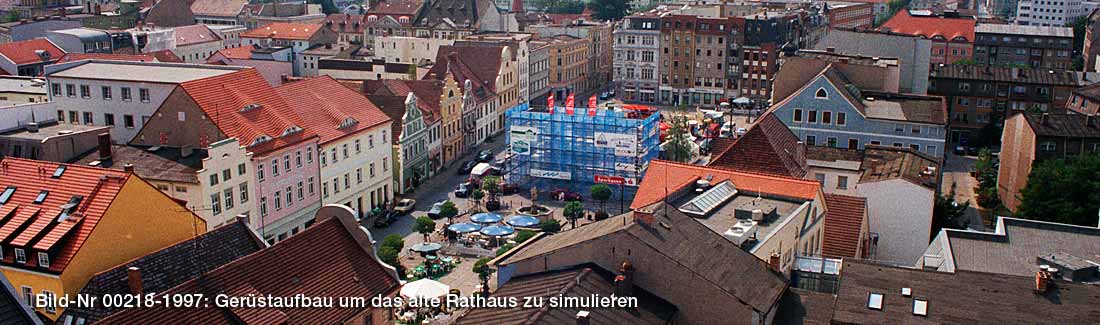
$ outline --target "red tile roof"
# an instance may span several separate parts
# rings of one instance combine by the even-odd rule
[[[256,48],[254,46],[248,45],[234,48],[230,48],[222,49],[216,52],[222,54],[225,58],[232,59],[251,59],[252,55],[252,51]],[[208,62],[213,60],[213,55],[208,61]]]
[[[62,56],[56,63],[60,63],[83,60],[110,60],[123,61],[146,62],[153,62],[157,61],[154,56],[147,54],[119,54],[97,53],[69,53]]]
[[[168,290],[166,294],[201,293],[211,297],[217,294],[240,296],[248,295],[290,297],[299,294],[309,297],[363,297],[390,296],[395,295],[400,285],[393,270],[377,261],[372,251],[359,245],[354,235],[336,217],[319,222],[300,233],[268,248],[241,258],[201,276]],[[325,324],[352,323],[352,318],[365,309],[353,308],[218,308],[212,303],[206,306],[194,308],[133,308],[124,310],[103,320],[98,324],[130,324],[134,323],[153,324],[179,323],[194,324],[226,324],[235,323],[258,324]],[[366,240],[366,234],[361,234],[361,240]]]
[[[362,15],[352,14],[329,14],[324,21],[325,26],[334,32],[341,33],[362,33],[365,28],[364,19],[366,18]]]
[[[284,84],[275,89],[301,117],[305,123],[304,128],[319,135],[322,144],[389,122],[390,118],[364,96],[358,92],[348,88],[329,76],[323,76]],[[353,119],[354,123],[341,128],[347,119]]]
[[[410,92],[416,94],[418,107],[422,110],[425,123],[432,123],[437,119],[441,118],[440,103],[444,82],[440,80],[383,80],[379,82],[368,81],[364,83],[369,88],[375,88],[369,94],[377,94],[378,88],[385,88],[389,95],[405,98]]]
[[[648,168],[631,205],[631,210],[662,201],[668,195],[686,186],[692,185],[696,180],[713,176],[711,183],[716,184],[729,179],[735,187],[762,193],[791,198],[810,200],[816,199],[819,185],[817,181],[739,171],[718,167],[710,167],[686,164],[660,160],[653,160]]]
[[[38,50],[43,50],[49,53],[49,61],[58,59],[65,55],[64,51],[45,38],[39,38],[30,40],[0,44],[0,54],[18,65],[30,64],[44,61],[39,55],[35,53]]]
[[[247,31],[240,36],[243,38],[249,38],[295,40],[308,40],[320,29],[324,26],[320,24],[286,23],[280,22],[275,22]]]
[[[824,232],[822,240],[822,255],[829,257],[842,258],[861,258],[859,250],[863,227],[865,223],[866,207],[866,198],[834,194],[824,194],[826,211],[824,222]]]
[[[900,10],[897,14],[882,25],[879,29],[895,33],[920,36],[930,38],[938,36],[942,37],[949,41],[953,40],[958,37],[964,37],[965,41],[971,43],[975,41],[975,32],[976,20],[972,19],[958,18],[928,17],[917,17],[911,16],[907,10]]]
[[[230,73],[183,83],[179,86],[188,94],[227,137],[235,137],[251,151],[260,154],[314,138],[316,135],[310,129],[284,135],[287,130],[295,128],[304,128],[305,123],[283,98],[267,82],[253,67]],[[270,141],[253,143],[260,136],[270,137]],[[254,104],[260,107],[242,111],[245,106]]]
[[[770,174],[798,178],[802,178],[806,173],[804,150],[799,142],[799,138],[793,133],[776,117],[770,113],[765,113],[744,135],[737,139],[723,151],[716,151],[708,165],[722,167],[751,172]]]
[[[163,50],[159,51],[148,53],[156,58],[158,62],[171,63],[181,63],[184,61],[176,55],[170,50]]]
[[[376,3],[374,7],[367,9],[367,15],[390,15],[396,18],[403,15],[409,16],[411,21],[413,16],[417,14],[423,2],[424,1],[408,0],[393,0],[389,1],[381,1]]]
[[[447,73],[451,74],[461,87],[465,87],[465,81],[470,80],[473,86],[473,92],[479,101],[486,99],[496,92],[496,79],[500,69],[502,58],[503,45],[486,45],[482,44],[473,44],[441,46],[437,52],[436,63],[425,75],[424,79],[444,80]]]
[[[182,26],[174,28],[174,32],[177,46],[184,46],[217,41],[218,43],[222,40],[220,36],[204,24],[193,24],[195,25]]]
[[[8,242],[7,246],[22,247],[39,251],[52,248],[56,253],[52,256],[49,271],[58,273],[62,272],[84,243],[131,174],[116,170],[15,158],[4,158],[0,163],[0,188],[15,187],[15,191],[0,211],[0,241]],[[84,197],[67,220],[57,221],[62,211],[61,206],[69,202],[75,195]],[[37,267],[37,255],[28,251],[26,267]],[[41,191],[49,191],[45,199],[40,205],[33,202]],[[51,178],[60,165],[66,169],[59,178]],[[4,257],[4,262],[13,263],[14,256],[9,255]]]

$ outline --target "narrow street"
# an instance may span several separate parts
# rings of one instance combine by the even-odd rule
[[[977,207],[977,202],[974,189],[977,185],[977,180],[969,173],[973,169],[977,158],[972,156],[958,156],[950,152],[945,152],[945,166],[943,166],[943,175],[941,185],[941,191],[945,196],[950,193],[953,183],[955,187],[955,201],[961,204],[965,202],[970,202],[970,206],[966,211],[967,225],[970,229],[987,231]]]

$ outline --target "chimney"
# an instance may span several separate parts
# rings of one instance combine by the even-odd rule
[[[127,270],[128,283],[132,294],[139,295],[143,294],[143,287],[141,275],[141,270],[137,267],[128,267]]]
[[[831,47],[826,47],[826,52],[829,53],[835,53],[836,49],[837,48],[833,47],[829,46]]]
[[[778,254],[773,254],[769,257],[768,262],[768,267],[773,271],[782,273],[780,269],[780,255]]]
[[[590,325],[589,312],[584,310],[582,310],[577,312],[575,320],[576,320],[576,325]]]
[[[111,158],[112,154],[111,141],[109,133],[105,132],[97,135],[98,143],[97,149],[98,149],[99,160],[106,160]]]
[[[631,263],[627,260],[622,263],[619,271],[619,275],[615,277],[614,281],[615,287],[615,295],[625,297],[629,297],[634,296],[634,270]]]
[[[654,216],[653,212],[649,211],[636,210],[632,212],[635,222],[644,225],[648,226],[652,226],[654,222]]]
[[[128,172],[129,173],[133,173],[134,171],[134,165],[129,163],[125,163],[123,167],[124,171]]]
[[[38,123],[34,122],[31,122],[26,124],[26,128],[27,132],[32,133],[36,133],[39,131],[39,127]]]
[[[1036,271],[1035,280],[1036,285],[1035,290],[1036,294],[1045,294],[1052,284],[1051,279],[1052,277],[1049,271],[1045,270]]]

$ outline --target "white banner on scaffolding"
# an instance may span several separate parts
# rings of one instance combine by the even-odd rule
[[[534,177],[547,178],[565,180],[571,180],[571,173],[563,171],[551,171],[531,168],[530,171],[530,175]]]
[[[511,151],[515,154],[520,155],[531,155],[531,146],[537,139],[539,132],[538,128],[526,126],[518,126],[512,125],[509,131]]]

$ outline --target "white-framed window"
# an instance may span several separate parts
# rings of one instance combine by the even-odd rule
[[[256,170],[258,180],[261,182],[264,180],[265,170],[264,166],[261,162],[261,164],[258,164],[258,168]]]
[[[16,248],[14,249],[15,257],[15,262],[20,263],[26,263],[26,257],[25,250],[22,248]]]
[[[233,189],[231,188],[224,190],[225,209],[228,210],[234,208]]]
[[[239,191],[240,203],[243,204],[247,202],[248,202],[249,198],[248,193],[248,186],[246,181],[245,183],[243,183],[239,184]]]
[[[292,187],[287,185],[286,190],[286,205],[289,207],[293,205],[293,194]]]
[[[307,147],[306,150],[306,162],[308,163],[312,163],[313,161],[313,148],[311,147]]]
[[[322,196],[325,198],[329,197],[328,182],[323,182],[322,187]]]
[[[122,87],[120,88],[121,96],[123,101],[132,101],[132,93],[131,88],[127,87]]]
[[[361,153],[361,142],[359,139],[355,139],[357,140],[354,140],[354,145],[355,153]]]
[[[314,179],[313,177],[309,177],[307,180],[308,193],[311,195],[315,194],[314,193]]]
[[[267,215],[268,210],[267,209],[267,201],[266,197],[261,197],[260,200],[260,214],[262,217]]]
[[[38,255],[38,265],[39,267],[48,268],[50,265],[50,261],[49,254],[46,252],[39,252]]]
[[[278,176],[279,174],[279,165],[277,157],[276,159],[271,159],[271,164],[272,172],[271,172],[273,176]]]
[[[34,292],[32,287],[26,286],[21,286],[21,290],[22,296],[24,303],[28,305],[28,306],[33,305],[34,299]]]
[[[139,88],[139,98],[141,102],[149,102],[150,98],[149,89],[145,88]]]
[[[215,194],[210,195],[211,203],[211,208],[214,215],[217,215],[221,213],[221,197],[219,194],[215,193]]]
[[[290,154],[288,153],[286,154],[285,154],[283,160],[285,172],[289,173],[291,169],[291,165]]]
[[[1056,142],[1052,141],[1043,141],[1040,145],[1040,150],[1043,151],[1055,151],[1057,148]]]
[[[815,93],[815,98],[820,99],[828,99],[828,92],[823,88],[819,88]]]
[[[838,176],[837,183],[837,189],[845,190],[848,186],[848,177],[846,176]]]
[[[102,86],[101,89],[101,94],[103,99],[106,100],[112,100],[113,95],[112,92],[112,88],[109,86]]]
[[[362,175],[362,170],[361,168],[357,168],[356,170],[356,174],[357,184],[360,183],[362,183],[363,178]]]
[[[304,198],[304,183],[300,181],[297,184],[297,194],[298,200],[303,200]]]
[[[281,191],[276,191],[274,194],[274,206],[276,211],[281,210],[282,206],[282,195]]]

